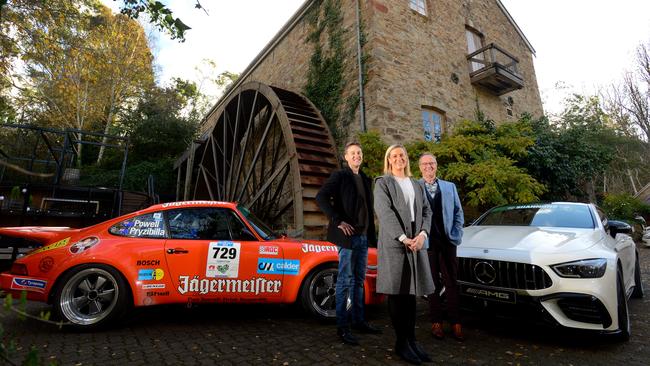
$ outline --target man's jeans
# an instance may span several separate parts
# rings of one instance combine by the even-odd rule
[[[368,245],[367,236],[363,235],[353,235],[351,238],[351,249],[339,247],[339,259],[338,276],[336,286],[336,305],[337,327],[349,327],[351,323],[356,324],[365,321],[364,314],[364,283],[367,266]],[[350,300],[350,306],[348,306],[348,297]]]

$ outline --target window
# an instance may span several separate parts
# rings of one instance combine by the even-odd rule
[[[422,118],[424,133],[425,140],[430,141],[440,142],[443,130],[443,126],[445,117],[443,112],[427,108],[422,108]]]
[[[466,26],[466,35],[468,51],[468,54],[471,54],[476,51],[483,47],[483,37],[481,33],[474,29]],[[470,71],[473,72],[485,67],[484,63],[478,62],[470,62]],[[480,53],[472,57],[474,59],[481,60],[485,60],[484,53]]]
[[[425,0],[409,0],[410,4],[410,8],[425,16],[427,15],[426,8]]]
[[[166,236],[163,216],[161,212],[154,213],[142,215],[130,218],[112,226],[109,230],[110,233],[114,235],[142,238],[165,238]]]
[[[173,239],[215,240],[242,240],[246,241],[257,240],[250,232],[235,213],[231,210],[223,208],[196,208],[194,209],[188,209],[170,210],[166,212],[168,217],[170,234]]]
[[[594,224],[589,207],[585,205],[559,204],[524,204],[522,205],[517,205],[498,207],[489,211],[479,219],[476,225],[494,225],[517,226],[556,227],[569,228],[594,228]]]

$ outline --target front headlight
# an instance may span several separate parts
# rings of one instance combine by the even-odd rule
[[[575,261],[553,265],[551,267],[560,277],[575,278],[598,278],[603,276],[606,270],[607,260],[603,258],[599,258],[595,259],[588,259]]]

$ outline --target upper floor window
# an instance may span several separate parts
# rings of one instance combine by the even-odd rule
[[[476,30],[467,26],[466,28],[466,32],[467,46],[468,54],[471,54],[480,49],[484,46],[483,41],[483,35]],[[472,72],[479,70],[485,66],[485,65],[480,62],[470,62],[471,73]],[[485,60],[484,53],[479,53],[471,58],[478,60]]]
[[[424,137],[426,141],[440,142],[442,133],[444,130],[445,116],[443,111],[436,110],[429,108],[422,108],[422,118],[424,133]]]
[[[410,8],[414,10],[423,15],[427,15],[426,6],[425,0],[409,0],[410,4]]]

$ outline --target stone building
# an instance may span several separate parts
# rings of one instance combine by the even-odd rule
[[[500,0],[306,0],[280,31],[249,65],[204,118],[200,137],[178,161],[178,199],[214,199],[240,202],[274,226],[304,232],[308,236],[317,237],[326,223],[314,200],[315,193],[332,170],[339,166],[338,149],[359,131],[378,131],[386,143],[404,143],[420,139],[437,141],[453,130],[454,123],[466,119],[476,119],[478,113],[498,123],[516,120],[523,112],[539,117],[543,112],[532,59],[535,51]]]
[[[365,38],[363,52],[366,56],[364,90],[366,130],[379,130],[389,143],[410,141],[414,139],[439,138],[440,134],[451,131],[454,122],[465,119],[475,119],[479,110],[488,118],[497,122],[512,121],[525,112],[538,116],[543,114],[542,105],[533,64],[534,49],[514,20],[499,0],[360,0],[358,4]],[[304,94],[314,47],[307,39],[313,30],[308,14],[320,5],[320,14],[323,19],[327,1],[307,0],[242,74],[238,84],[253,80]],[[342,95],[344,100],[359,93],[357,51],[356,0],[338,0],[342,20],[340,26],[344,29],[345,79]],[[361,129],[358,108],[352,122],[344,125],[351,132]],[[212,120],[206,117],[204,129],[210,128]],[[327,34],[323,34],[320,41],[327,47]],[[468,60],[468,55],[483,49],[473,57],[475,62]]]

